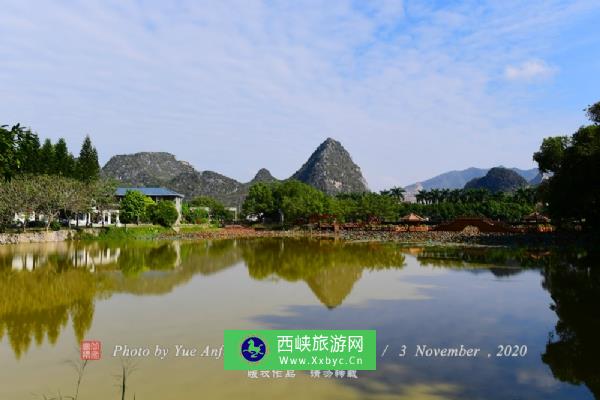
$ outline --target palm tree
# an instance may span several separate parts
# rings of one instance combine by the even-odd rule
[[[428,192],[424,190],[420,190],[415,196],[417,203],[421,204],[422,203],[425,201],[427,193]]]
[[[441,195],[441,191],[438,189],[432,189],[431,192],[431,203],[434,204],[434,203],[436,204],[440,202]]]
[[[445,202],[449,200],[450,190],[448,189],[442,189],[440,193],[440,200],[441,202]]]
[[[460,189],[453,189],[455,190],[451,190],[448,196],[448,201],[452,202],[453,203],[458,203],[461,199],[462,194],[462,190]]]
[[[400,202],[404,201],[405,197],[404,198],[405,189],[401,187],[393,187],[388,191],[390,196],[395,198],[398,201],[396,202]]]

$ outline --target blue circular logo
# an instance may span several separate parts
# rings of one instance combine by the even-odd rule
[[[252,362],[257,362],[261,360],[265,355],[267,350],[264,341],[257,337],[249,337],[242,342],[241,349],[241,354],[247,361]]]

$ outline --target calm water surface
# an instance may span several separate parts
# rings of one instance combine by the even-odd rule
[[[600,399],[600,279],[597,262],[585,252],[569,257],[557,252],[471,248],[408,248],[393,244],[346,243],[329,240],[285,239],[255,239],[188,242],[100,243],[86,244],[64,243],[0,247],[0,399],[26,399],[73,395],[77,377],[72,363],[78,359],[78,341],[97,338],[103,342],[103,359],[87,364],[78,399],[119,399],[118,377],[123,363],[129,366],[128,397],[140,400],[163,399],[301,398],[326,399]],[[222,361],[208,358],[125,359],[111,357],[115,344],[143,347],[184,345],[191,347],[221,347],[223,329],[254,329],[377,329],[379,353],[388,348],[376,371],[358,371],[358,379],[312,378],[305,372],[297,372],[296,379],[249,379],[245,372],[223,371]],[[479,347],[490,358],[452,359],[414,358],[416,345],[459,346]],[[526,357],[495,357],[498,345],[527,345]],[[407,357],[397,357],[403,345],[407,346]]]

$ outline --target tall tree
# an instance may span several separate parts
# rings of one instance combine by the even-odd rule
[[[39,152],[39,156],[40,172],[46,174],[51,174],[55,172],[54,163],[54,147],[50,139],[46,138]]]
[[[28,130],[25,130],[17,146],[17,156],[21,163],[20,172],[23,173],[37,174],[41,173],[42,165],[40,161],[40,142],[38,136],[34,133]]]
[[[87,134],[82,145],[76,167],[76,176],[80,181],[89,182],[97,180],[100,174],[100,166],[98,160],[98,156],[96,148],[92,144],[90,137]]]
[[[16,156],[15,133],[12,129],[8,129],[8,126],[4,125],[0,127],[0,174],[6,179],[10,179],[16,172],[18,168],[18,164]]]
[[[400,203],[400,202],[404,201],[404,199],[405,189],[401,187],[392,187],[391,189],[379,191],[381,195],[391,197],[395,199],[396,201]]]
[[[534,154],[533,158],[538,163],[540,171],[554,173],[549,179],[542,183],[540,193],[548,204],[551,215],[556,219],[563,220],[576,219],[584,221],[586,226],[592,228],[600,226],[600,126],[594,118],[595,112],[600,109],[600,102],[588,108],[588,116],[597,124],[580,127],[571,137],[557,137],[544,139],[539,151]]]
[[[37,147],[39,148],[39,141],[34,133],[17,124],[8,129],[6,125],[0,126],[0,174],[6,179],[10,179],[15,175],[24,171],[28,161],[32,157],[30,152],[35,152],[35,145],[37,139]]]
[[[62,137],[57,142],[54,147],[53,173],[59,175],[67,177],[73,177],[75,170],[75,160],[72,154],[68,150],[66,142]]]

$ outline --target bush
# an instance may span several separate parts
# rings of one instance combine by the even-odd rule
[[[190,208],[189,204],[184,203],[182,209],[182,214],[183,220],[187,223],[198,224],[202,224],[208,222],[209,214],[205,209],[201,208]]]
[[[215,199],[208,196],[199,196],[192,200],[189,205],[193,207],[206,207],[210,209],[208,217],[218,221],[229,220],[233,219],[232,213],[228,211],[222,203]]]
[[[55,220],[54,220],[50,222],[49,228],[54,231],[59,231],[61,229],[61,225],[59,221]]]
[[[166,227],[171,227],[177,220],[178,216],[178,212],[173,202],[167,201],[161,201],[150,207],[150,213],[152,223]]]

